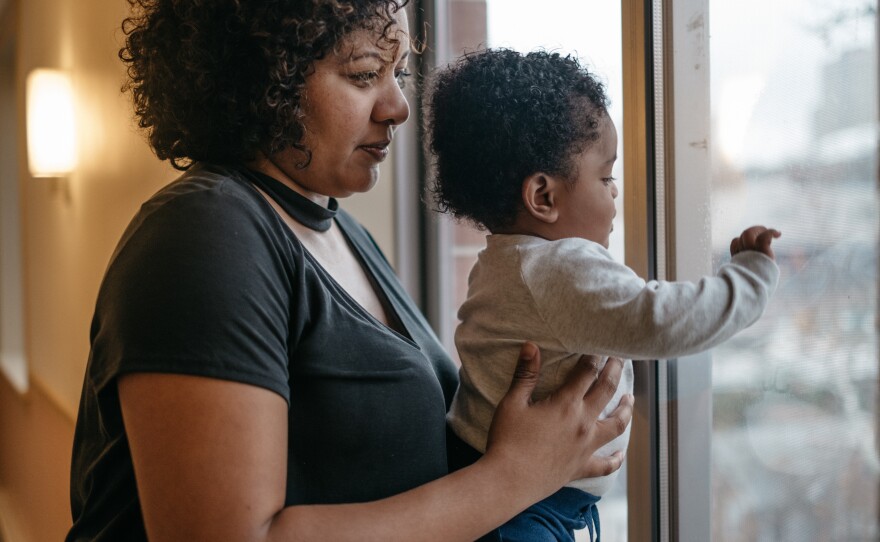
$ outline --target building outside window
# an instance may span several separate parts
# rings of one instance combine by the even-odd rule
[[[877,71],[875,3],[861,0],[841,0],[829,3],[795,0],[768,3],[748,0],[736,3],[713,1],[709,2],[711,84],[711,247],[713,267],[724,261],[730,236],[753,222],[775,226],[784,233],[775,250],[782,273],[779,289],[760,322],[712,352],[712,540],[729,541],[820,540],[877,541],[880,469],[877,452],[878,320]]]

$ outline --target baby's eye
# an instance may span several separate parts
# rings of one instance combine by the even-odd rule
[[[410,77],[412,74],[411,72],[405,69],[395,71],[395,77],[397,81],[399,86],[402,90],[406,85],[406,79]]]
[[[613,177],[606,177],[601,179],[604,184],[607,185],[617,180]]]

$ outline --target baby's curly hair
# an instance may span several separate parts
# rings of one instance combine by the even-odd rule
[[[177,169],[187,169],[194,161],[237,163],[254,159],[259,151],[267,155],[292,147],[305,151],[307,159],[299,167],[306,167],[311,156],[301,143],[304,134],[301,99],[306,79],[316,60],[326,57],[347,33],[360,28],[376,29],[390,48],[398,42],[390,31],[394,16],[409,0],[128,0],[133,12],[121,24],[126,40],[118,55],[127,66],[128,79],[122,90],[131,93],[138,125],[147,132],[150,145],[160,159],[167,160]]]
[[[426,101],[426,128],[427,150],[435,166],[435,177],[431,189],[436,209],[493,231],[511,225],[521,207],[521,186],[526,177],[537,172],[559,175],[566,179],[574,179],[577,174],[574,157],[585,150],[600,137],[600,122],[607,113],[608,102],[603,85],[573,57],[538,50],[524,55],[513,50],[495,49],[465,55],[454,64],[436,74],[430,83]]]

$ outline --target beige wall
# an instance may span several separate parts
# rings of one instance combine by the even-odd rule
[[[4,541],[16,542],[62,541],[71,521],[68,493],[69,483],[69,466],[73,433],[73,423],[70,417],[50,399],[40,381],[33,381],[29,390],[24,396],[18,394],[4,378],[0,375],[0,525],[3,529]]]
[[[34,540],[59,540],[70,520],[67,507],[68,471],[73,426],[88,349],[89,324],[100,279],[116,241],[142,201],[177,174],[154,157],[133,125],[127,99],[118,92],[125,72],[116,55],[121,37],[118,27],[128,8],[125,0],[6,0],[7,8],[18,3],[16,84],[19,108],[18,130],[24,268],[25,345],[32,385],[26,395],[19,395],[4,380],[0,389],[0,515],[15,513],[13,520]],[[61,68],[71,71],[77,107],[79,158],[78,169],[66,179],[32,179],[27,173],[24,119],[24,83],[27,72],[38,67]],[[392,184],[386,171],[375,191],[342,203],[344,207],[363,220],[389,255],[393,254]]]
[[[119,92],[125,70],[116,57],[120,33],[117,29],[128,5],[122,0],[28,0],[20,2],[19,62],[18,73],[22,85],[28,71],[42,66],[70,70],[73,82],[78,125],[79,166],[65,179],[30,179],[27,173],[24,155],[21,161],[22,181],[27,353],[32,374],[42,381],[71,415],[76,410],[84,366],[87,358],[89,321],[101,276],[116,241],[140,203],[174,175],[172,169],[158,162],[134,129],[127,101]]]

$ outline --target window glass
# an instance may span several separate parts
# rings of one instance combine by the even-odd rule
[[[878,326],[877,65],[874,3],[861,0],[822,2],[815,0],[744,0],[737,2],[710,1],[712,222],[711,237],[714,267],[728,260],[729,240],[752,223],[780,228],[784,235],[773,244],[782,275],[777,291],[761,321],[713,351],[712,530],[714,541],[839,540],[878,540],[878,459],[877,446]]]
[[[604,82],[611,103],[609,113],[618,130],[619,142],[623,140],[622,119],[621,4],[612,2],[583,2],[576,0],[544,0],[538,3],[531,0],[449,0],[447,4],[448,22],[448,48],[445,58],[452,59],[463,52],[488,47],[504,47],[523,52],[541,49],[574,55]],[[439,263],[448,268],[439,274],[449,283],[440,286],[454,299],[440,316],[445,320],[437,326],[447,347],[454,353],[452,334],[458,322],[457,311],[467,295],[467,275],[479,252],[485,245],[485,232],[480,232],[467,225],[441,219],[445,234],[441,236],[440,252],[449,255]],[[600,508],[603,542],[625,541],[627,536],[626,476],[624,466],[613,490],[601,498]],[[617,213],[609,249],[616,259],[622,262],[624,251],[623,192],[626,188],[626,181],[622,172],[623,150],[618,147],[618,158],[612,175],[618,179]],[[578,534],[578,540],[589,540],[585,529]]]

